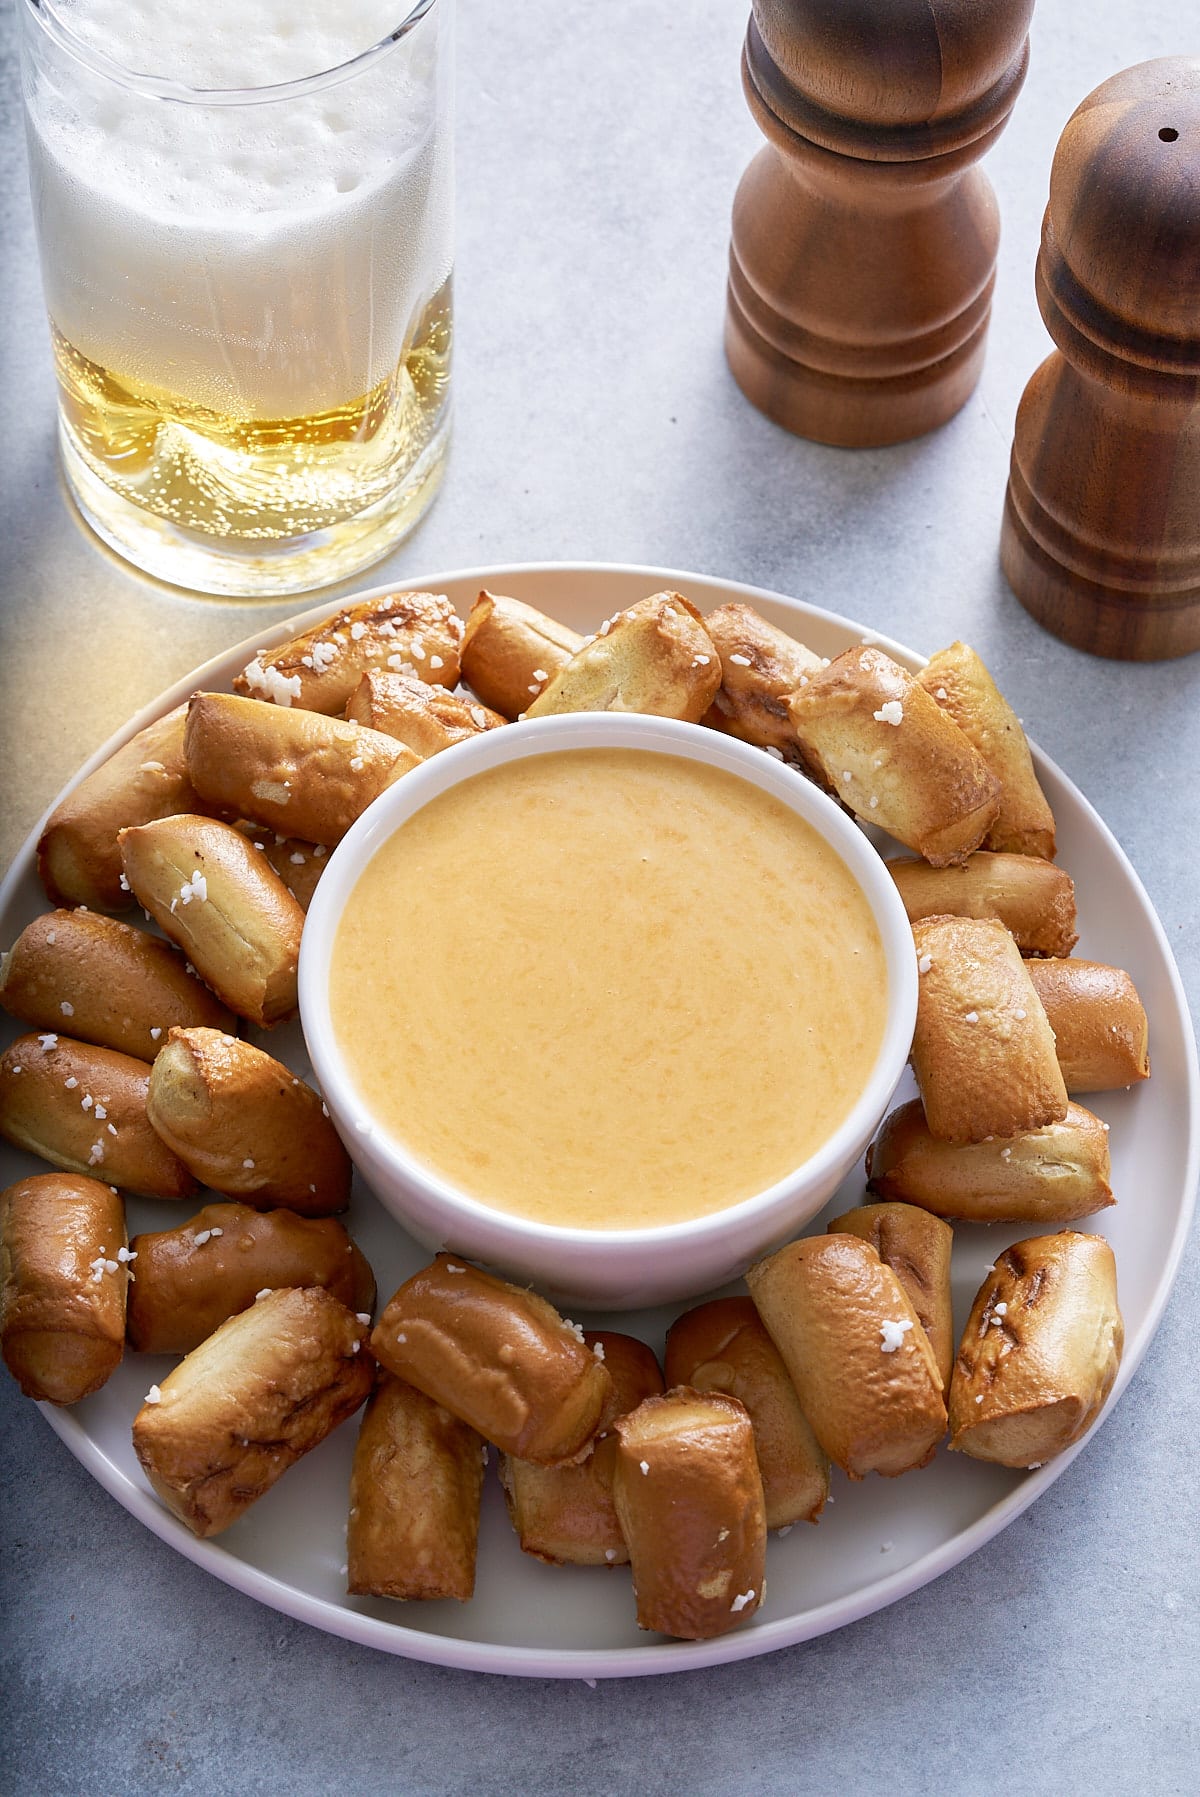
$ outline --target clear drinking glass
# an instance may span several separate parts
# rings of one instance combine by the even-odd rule
[[[68,483],[87,521],[120,555],[162,579],[201,591],[250,595],[293,593],[337,580],[379,558],[416,523],[437,490],[445,455],[449,413],[452,240],[452,0],[395,0],[212,0],[186,8],[174,0],[18,0],[33,202],[60,396],[60,440]]]

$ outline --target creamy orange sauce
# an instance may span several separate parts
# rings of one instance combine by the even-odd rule
[[[883,946],[866,900],[849,869],[810,826],[779,801],[724,771],[673,756],[624,749],[561,751],[486,771],[436,798],[397,829],[366,867],[348,900],[332,957],[330,997],[336,1035],[366,1112],[417,1160],[484,1204],[546,1223],[602,1230],[663,1225],[719,1210],[765,1189],[805,1160],[844,1119],[867,1079],[883,1037],[887,983]]]

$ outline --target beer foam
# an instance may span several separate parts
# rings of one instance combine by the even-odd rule
[[[349,77],[301,93],[244,105],[182,101],[102,78],[81,64],[42,58],[34,71],[31,101],[31,162],[49,310],[60,332],[84,356],[118,376],[222,411],[262,418],[295,417],[336,407],[372,389],[398,362],[417,316],[450,269],[450,125],[437,126],[438,35],[448,36],[442,4],[401,41]],[[77,39],[129,70],[199,90],[272,87],[336,68],[382,40],[406,15],[401,0],[214,0],[188,10],[165,0],[58,0],[58,12]]]

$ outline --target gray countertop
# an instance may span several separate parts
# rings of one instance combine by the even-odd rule
[[[443,494],[413,538],[360,584],[488,561],[586,559],[654,562],[757,582],[844,612],[927,652],[959,636],[978,647],[1040,742],[1101,811],[1147,884],[1194,1000],[1200,989],[1195,860],[1200,831],[1200,660],[1137,667],[1090,660],[1042,634],[1005,588],[995,553],[1014,415],[1025,380],[1050,347],[1033,301],[1033,266],[1054,141],[1077,101],[1120,66],[1195,47],[1191,0],[1039,0],[1028,84],[988,165],[1005,228],[986,372],[959,417],[928,439],[880,452],[838,452],[789,438],[744,402],[722,360],[721,330],[730,198],[758,138],[740,95],[738,59],[746,11],[728,0],[578,5],[461,0],[459,27],[459,239],[456,433]],[[445,1671],[352,1646],[255,1605],[172,1553],[95,1485],[6,1378],[0,1384],[6,1447],[0,1481],[8,1626],[0,1646],[0,1789],[16,1793],[454,1791],[763,1793],[854,1791],[1192,1792],[1200,1775],[1195,1443],[1200,1427],[1194,1320],[1200,1289],[1194,1240],[1163,1323],[1140,1370],[1104,1428],[1041,1500],[974,1557],[913,1596],[832,1636],[728,1668],[588,1687]],[[68,510],[55,463],[53,387],[29,216],[11,28],[3,36],[3,519],[0,849],[6,862],[76,765],[133,710],[209,655],[298,606],[200,601],[138,579],[100,547]]]

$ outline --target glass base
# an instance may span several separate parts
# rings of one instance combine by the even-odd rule
[[[68,488],[86,522],[113,551],[136,567],[162,581],[200,594],[256,598],[302,593],[337,583],[382,559],[415,528],[436,495],[443,475],[449,436],[448,414],[440,423],[406,478],[383,500],[357,516],[330,527],[273,544],[224,542],[183,529],[115,493],[98,477],[75,446],[69,426],[59,417],[59,442]]]

